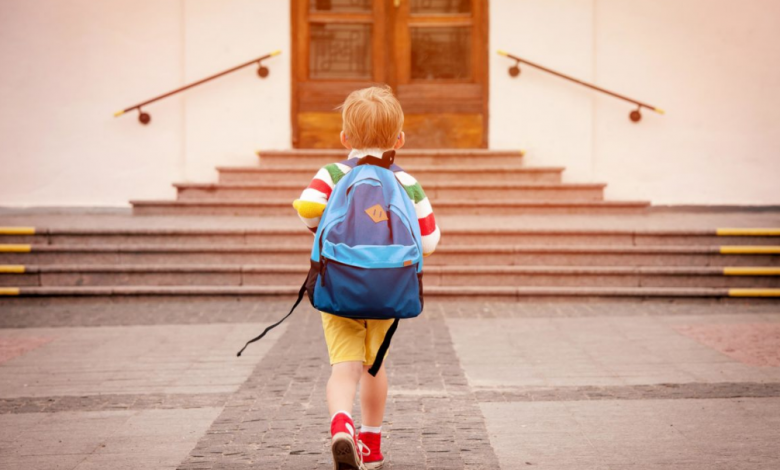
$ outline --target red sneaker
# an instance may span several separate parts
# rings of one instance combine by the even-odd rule
[[[381,433],[361,432],[358,436],[359,441],[367,448],[367,452],[364,453],[363,459],[366,469],[371,470],[381,469],[384,464],[384,458],[381,452]]]
[[[359,447],[357,437],[352,419],[343,413],[336,414],[331,423],[331,430],[332,440],[331,447],[334,464],[334,470],[366,470],[362,462],[362,454],[358,451]]]

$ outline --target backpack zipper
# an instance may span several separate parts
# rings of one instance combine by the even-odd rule
[[[396,205],[392,203],[388,203],[388,213],[391,209],[399,215],[403,223],[405,222],[406,227],[410,232],[414,233],[414,229],[412,227],[412,223],[406,215],[403,210]],[[422,250],[421,239],[419,243],[416,244],[419,251],[420,261],[422,261]],[[414,222],[417,223],[417,221]]]

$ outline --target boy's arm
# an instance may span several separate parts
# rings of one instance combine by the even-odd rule
[[[336,163],[323,166],[316,174],[307,188],[303,190],[300,197],[293,202],[293,206],[296,210],[300,218],[307,227],[312,233],[316,233],[320,220],[336,182],[345,174],[344,170]]]
[[[397,171],[396,176],[403,186],[414,203],[415,209],[419,224],[422,238],[423,256],[426,257],[434,252],[440,240],[441,233],[435,219],[432,207],[428,198],[419,182],[414,177],[403,171]]]

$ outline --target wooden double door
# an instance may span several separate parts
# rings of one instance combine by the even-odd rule
[[[293,42],[292,95],[293,147],[298,148],[341,148],[337,135],[341,129],[341,114],[335,109],[351,91],[380,83],[391,85],[405,112],[404,129],[408,148],[478,148],[487,146],[488,93],[487,0],[291,0]]]

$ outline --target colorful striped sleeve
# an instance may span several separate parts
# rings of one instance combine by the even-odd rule
[[[435,220],[432,207],[428,198],[419,182],[414,177],[403,171],[396,171],[395,175],[406,191],[412,201],[413,201],[421,232],[423,249],[423,255],[428,256],[434,252],[440,240],[441,233]]]
[[[321,168],[316,174],[310,183],[308,187],[304,189],[300,197],[293,202],[293,206],[298,213],[299,217],[312,233],[316,233],[321,217],[334,186],[344,175],[350,171],[350,167],[340,163],[331,163]]]

